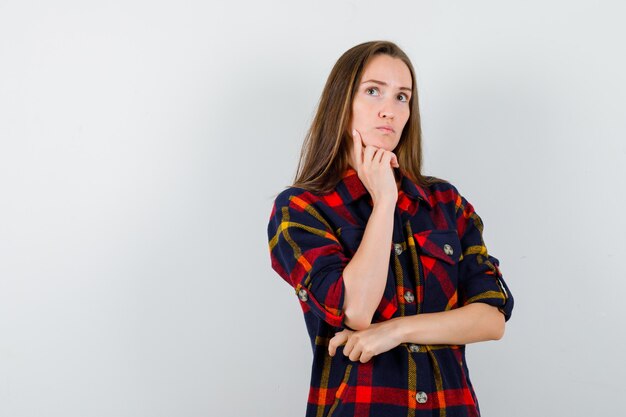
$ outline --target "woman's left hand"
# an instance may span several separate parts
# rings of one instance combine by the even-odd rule
[[[328,349],[330,356],[334,356],[336,352],[337,347],[345,344],[343,350],[343,354],[353,361],[367,362],[374,356],[386,352],[402,343],[400,339],[397,324],[394,318],[383,322],[373,323],[365,330],[354,331],[345,329],[337,333],[329,342]]]

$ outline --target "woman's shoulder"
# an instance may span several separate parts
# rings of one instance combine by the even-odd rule
[[[440,178],[431,176],[425,176],[424,179],[428,182],[429,198],[430,202],[433,204],[448,206],[457,213],[460,210],[473,209],[473,205],[468,200],[466,191],[459,190],[458,186],[450,180]]]
[[[300,196],[300,197],[313,198],[322,198],[324,195],[298,186],[289,185],[284,187],[283,190],[277,193],[275,198],[276,200],[283,199],[287,199]]]
[[[274,201],[274,205],[278,207],[287,206],[294,203],[294,202],[299,205],[306,204],[323,204],[328,193],[319,193],[300,187],[291,185],[284,188],[284,189],[275,195]]]
[[[439,177],[431,176],[427,176],[423,176],[426,187],[432,192],[452,191],[458,194],[458,189],[450,180]]]
[[[424,176],[425,186],[428,190],[427,194],[431,204],[440,204],[449,205],[456,210],[463,202],[464,198],[456,185],[448,179],[432,176]]]

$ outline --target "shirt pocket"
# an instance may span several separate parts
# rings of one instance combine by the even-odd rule
[[[424,287],[423,312],[433,312],[449,310],[458,307],[459,262],[462,254],[461,243],[456,230],[428,230],[414,234],[421,267],[421,283]]]

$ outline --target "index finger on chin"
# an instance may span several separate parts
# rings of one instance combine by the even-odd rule
[[[353,150],[357,166],[354,168],[358,169],[363,162],[363,147],[362,138],[359,132],[355,129],[352,130],[353,146]]]

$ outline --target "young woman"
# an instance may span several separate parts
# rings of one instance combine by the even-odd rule
[[[407,54],[391,42],[378,41],[360,44],[345,52],[336,63],[325,85],[313,123],[305,139],[295,182],[276,197],[267,227],[272,268],[293,287],[303,311],[314,354],[306,416],[333,417],[480,416],[465,357],[465,344],[502,338],[514,301],[500,272],[498,260],[488,253],[482,238],[483,223],[470,204],[450,182],[422,174],[421,130],[415,74]]]

